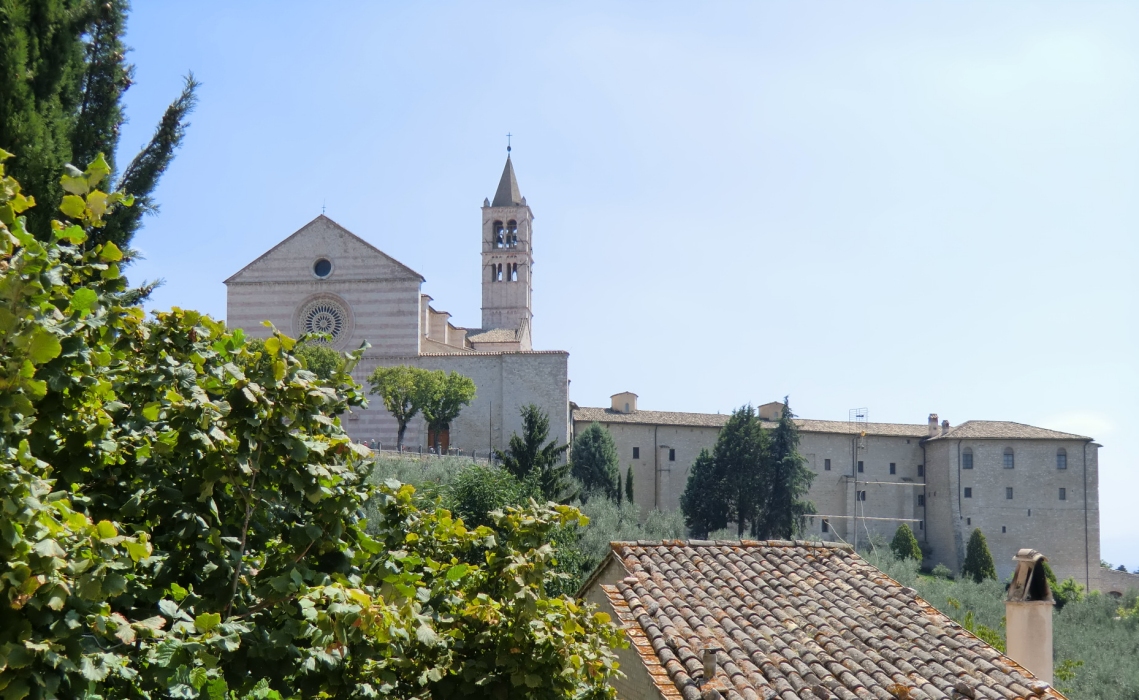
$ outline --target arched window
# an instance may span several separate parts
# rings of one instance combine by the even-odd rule
[[[503,281],[503,266],[500,262],[497,266],[497,271],[496,278],[499,282]]]
[[[502,221],[494,221],[494,246],[497,248],[503,248],[505,243],[504,232],[504,227]]]
[[[1014,458],[1014,453],[1012,447],[1005,447],[1003,454],[1003,467],[1007,469],[1011,469],[1015,467]]]
[[[506,227],[506,247],[513,248],[517,246],[517,234],[518,228],[516,220],[508,220]]]
[[[518,281],[518,263],[514,263],[510,265],[510,281]]]
[[[1065,448],[1058,448],[1056,456],[1056,465],[1057,469],[1067,469],[1067,456]]]
[[[973,469],[973,453],[971,448],[965,448],[962,454],[962,469]]]

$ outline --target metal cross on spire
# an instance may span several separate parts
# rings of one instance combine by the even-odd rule
[[[511,151],[511,138],[512,134],[509,133],[506,135],[508,139],[508,144],[507,149],[508,155]]]

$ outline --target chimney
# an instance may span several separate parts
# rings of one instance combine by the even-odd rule
[[[937,435],[939,431],[938,424],[938,415],[935,413],[931,413],[928,420],[929,424],[928,433],[930,437]]]
[[[1007,655],[1050,685],[1053,681],[1053,611],[1054,601],[1043,566],[1046,558],[1034,549],[1020,549],[1013,558],[1016,567],[1006,600]]]
[[[950,424],[947,419],[942,421],[941,430],[941,435],[944,435],[948,433],[950,428]]]

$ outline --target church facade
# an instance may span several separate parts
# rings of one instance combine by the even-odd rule
[[[227,279],[227,324],[254,337],[267,337],[272,331],[262,324],[266,321],[293,338],[309,332],[328,333],[336,350],[353,350],[366,342],[370,345],[354,372],[354,379],[366,386],[368,377],[377,366],[405,365],[459,372],[475,380],[478,395],[453,423],[442,442],[471,454],[503,448],[513,433],[521,433],[520,408],[535,403],[550,416],[551,436],[564,443],[568,438],[568,352],[533,350],[531,341],[533,244],[533,214],[522,194],[509,156],[493,199],[484,200],[482,211],[482,318],[478,328],[454,325],[448,312],[437,310],[423,288],[426,278],[322,214]],[[396,423],[375,395],[369,407],[343,416],[346,429],[355,440],[377,441],[384,449],[395,445]],[[423,417],[417,417],[405,435],[405,449],[428,445]]]

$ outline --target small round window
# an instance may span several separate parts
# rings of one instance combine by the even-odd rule
[[[331,274],[332,268],[332,264],[328,259],[321,258],[316,261],[313,266],[313,273],[319,278],[326,278]]]

